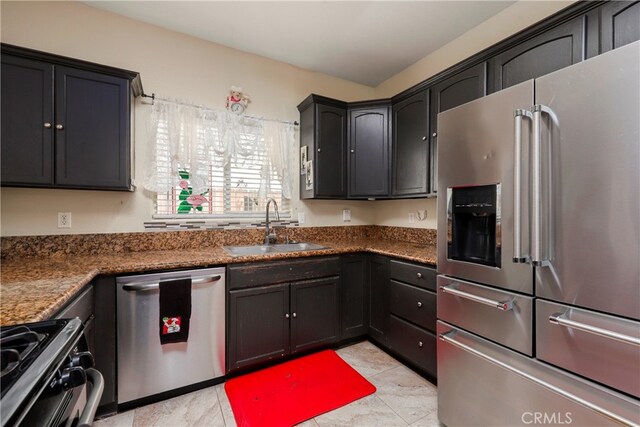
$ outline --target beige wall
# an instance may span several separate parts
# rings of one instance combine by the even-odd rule
[[[1,38],[4,42],[139,71],[146,91],[212,106],[222,105],[230,85],[242,85],[253,100],[249,110],[252,114],[295,121],[299,117],[295,106],[311,92],[350,101],[391,96],[433,75],[568,6],[573,1],[520,1],[384,82],[375,89],[236,50],[92,8],[76,2],[16,2],[2,1],[1,6]],[[151,195],[139,189],[133,193],[22,189],[1,189],[1,235],[16,235],[134,231],[143,230],[142,223],[151,219],[153,208]],[[428,199],[366,202],[328,201],[300,201],[296,199],[292,201],[294,219],[299,211],[305,211],[307,225],[342,225],[342,208],[352,209],[352,225],[367,224],[436,228],[436,199]],[[146,167],[150,148],[146,127],[149,108],[138,101],[135,108],[136,175],[140,180]],[[73,212],[73,226],[71,230],[57,229],[57,212]],[[427,220],[408,223],[408,213],[427,210]]]
[[[222,108],[231,85],[241,85],[252,98],[250,114],[287,120],[300,120],[296,105],[312,92],[351,101],[374,98],[373,88],[253,55],[89,7],[79,2],[19,2],[1,1],[1,38],[4,42],[118,67],[139,71],[146,91]],[[3,188],[1,192],[1,232],[2,236],[42,234],[143,231],[143,222],[151,219],[153,204],[151,195],[139,188],[135,193]],[[342,225],[342,208],[352,209],[352,224],[372,224],[373,213],[366,202],[316,202],[302,203],[297,199],[292,201],[295,219],[297,211],[305,211],[307,225]],[[135,175],[140,181],[151,156],[147,125],[150,108],[137,100],[135,107]],[[70,230],[57,228],[57,212],[72,212],[72,226]]]

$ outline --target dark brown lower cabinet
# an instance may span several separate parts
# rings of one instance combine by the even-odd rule
[[[290,325],[291,353],[296,353],[336,342],[339,335],[338,308],[338,293],[339,277],[330,277],[299,282],[290,285],[290,306],[291,312]]]
[[[229,291],[228,338],[228,371],[232,372],[238,370],[257,366],[289,355],[322,347],[337,342],[339,338],[339,298],[338,291],[340,280],[339,276],[313,279]]]
[[[289,353],[289,284],[280,284],[233,291],[229,291],[229,369],[233,370],[274,359],[282,357]]]
[[[425,372],[433,377],[437,377],[436,356],[436,335],[433,333],[418,327],[392,314],[389,320],[389,332],[388,343],[392,351],[400,355],[415,367]]]
[[[340,297],[341,339],[348,339],[366,335],[368,322],[368,304],[364,304],[368,299],[367,274],[367,264],[368,256],[365,254],[350,254],[342,256],[341,280],[339,293]]]
[[[368,297],[369,313],[368,324],[369,336],[379,343],[385,345],[387,337],[387,326],[389,314],[389,306],[388,302],[389,296],[388,292],[389,284],[389,259],[383,256],[372,255],[369,259],[368,268],[368,291],[369,299]]]

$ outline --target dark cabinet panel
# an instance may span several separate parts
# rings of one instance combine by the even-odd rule
[[[367,256],[362,254],[344,255],[342,258],[342,266],[340,291],[341,323],[341,339],[347,339],[367,334],[368,303],[366,304],[368,288],[366,285],[367,271]]]
[[[330,106],[318,104],[316,112],[316,149],[314,154],[316,159],[314,171],[315,177],[316,195],[323,197],[347,197],[347,165],[346,161],[347,151],[347,119],[346,110]]]
[[[437,193],[438,176],[437,161],[437,114],[484,96],[487,94],[487,82],[486,63],[483,62],[450,77],[434,86],[431,90],[431,98],[430,121],[431,130],[430,159],[430,193]]]
[[[98,73],[65,67],[56,67],[56,182],[58,186],[126,189],[130,188],[129,171],[130,156],[129,131],[129,80],[122,78],[109,76]]]
[[[392,350],[400,355],[416,367],[425,372],[433,377],[437,377],[437,354],[436,349],[437,341],[435,335],[395,316],[391,314],[389,324],[389,345]]]
[[[289,284],[281,284],[229,292],[229,338],[229,369],[232,370],[281,357],[289,353]]]
[[[391,279],[389,292],[390,294],[390,312],[417,325],[430,331],[435,332],[436,328],[436,301],[437,297],[435,292],[432,292],[403,283]]]
[[[336,100],[312,94],[303,101],[298,107],[300,114],[300,147],[307,151],[307,159],[312,165],[312,182],[308,189],[306,173],[300,174],[300,199],[316,198],[341,199],[347,197],[347,127],[348,129],[346,103]],[[304,165],[300,164],[303,171]]]
[[[636,1],[612,1],[605,4],[600,8],[601,30],[600,39],[601,53],[617,48],[635,41],[640,40],[640,2]]]
[[[1,81],[1,177],[3,185],[26,185],[31,184],[46,186],[53,184],[53,66],[43,62],[2,54]]]
[[[338,310],[338,287],[340,279],[336,277],[298,282],[291,284],[291,318],[290,322],[291,328],[291,352],[294,353],[326,345],[337,341],[339,333]]]
[[[426,195],[429,190],[428,180],[429,164],[429,91],[425,90],[393,106],[392,179],[392,196],[409,196]]]
[[[389,285],[389,262],[388,258],[381,256],[370,256],[368,265],[369,291],[369,297],[368,301],[369,305],[369,335],[376,340],[384,344],[386,340],[387,327],[389,314],[389,303],[388,305],[389,295],[388,291]]]
[[[383,197],[389,195],[389,171],[390,167],[389,156],[389,126],[388,119],[389,107],[366,109],[355,109],[349,111],[349,197]]]
[[[508,50],[493,57],[490,63],[493,76],[493,86],[491,92],[498,91],[517,84],[552,72],[584,60],[585,54],[584,49],[585,17],[579,17],[525,41]]]

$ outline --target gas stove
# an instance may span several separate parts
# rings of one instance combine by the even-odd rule
[[[61,319],[0,328],[0,411],[2,415],[1,426],[32,425],[55,426],[90,425],[102,392],[103,384],[101,375],[93,368],[93,356],[88,352],[82,323],[79,319]]]

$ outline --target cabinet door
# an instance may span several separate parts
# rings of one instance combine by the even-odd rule
[[[1,175],[2,185],[22,185],[51,186],[53,181],[53,66],[42,62],[20,58],[4,54],[2,58],[1,73],[1,134],[2,138],[1,149]]]
[[[407,196],[426,195],[429,189],[428,182],[429,160],[429,140],[428,136],[429,128],[429,91],[425,90],[393,106],[393,129],[392,158],[392,196]]]
[[[315,195],[321,197],[346,197],[347,193],[347,123],[346,110],[330,106],[320,104],[316,105],[316,132],[315,163]]]
[[[512,48],[493,57],[490,61],[493,78],[493,86],[491,92],[498,91],[525,81],[538,77],[579,62],[584,59],[584,17],[579,17],[525,41]]]
[[[241,290],[229,291],[229,297],[228,338],[229,370],[241,368],[281,357],[289,353],[289,284],[281,284]]]
[[[340,279],[335,277],[296,282],[291,285],[291,352],[294,353],[322,346],[337,341],[339,333],[338,288]]]
[[[615,1],[607,3],[601,7],[601,22],[600,27],[601,31],[600,38],[601,53],[611,50],[638,40],[640,40],[640,2],[636,1]]]
[[[389,262],[388,258],[379,256],[370,256],[368,265],[369,292],[369,335],[377,341],[385,344],[388,325],[389,311],[389,297],[388,293],[389,283]]]
[[[347,339],[367,334],[367,318],[368,304],[365,304],[368,294],[368,290],[366,285],[367,259],[366,255],[358,254],[354,255],[346,255],[342,257],[342,267],[340,291],[341,319],[341,339]]]
[[[130,154],[129,131],[130,110],[129,103],[129,82],[125,79],[82,70],[64,67],[56,67],[56,185],[61,187],[112,189],[128,190],[130,186]]]
[[[431,129],[430,162],[430,193],[435,194],[437,191],[438,182],[437,157],[437,114],[486,95],[487,91],[486,63],[483,62],[450,77],[434,86],[431,90],[431,99],[430,122]]]
[[[389,107],[380,108],[351,110],[349,121],[350,133],[349,148],[349,197],[368,197],[387,196],[389,192],[389,171],[390,167],[389,156],[389,128],[388,121]]]

